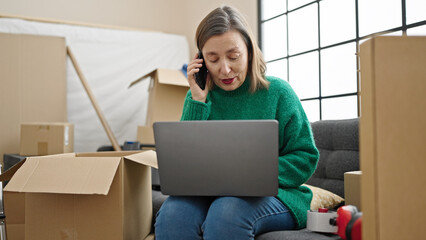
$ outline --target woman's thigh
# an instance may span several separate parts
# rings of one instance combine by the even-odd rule
[[[254,239],[255,236],[265,232],[273,231],[294,229],[295,225],[293,218],[290,212],[283,203],[274,197],[221,197],[214,200],[211,204],[207,214],[206,219],[202,227],[205,240],[218,239]]]

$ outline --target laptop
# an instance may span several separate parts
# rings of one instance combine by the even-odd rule
[[[276,196],[278,191],[278,120],[210,120],[203,121],[157,122],[153,125],[161,188],[161,192],[166,195],[219,196]]]

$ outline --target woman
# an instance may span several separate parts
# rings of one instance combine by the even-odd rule
[[[310,125],[298,98],[287,82],[274,77],[265,77],[265,62],[245,20],[237,10],[228,6],[223,6],[214,10],[203,19],[196,31],[196,43],[205,59],[198,59],[198,53],[188,66],[187,70],[190,89],[186,97],[181,120],[275,119],[279,121],[279,188],[277,197],[191,197],[171,196],[165,201],[157,215],[155,226],[156,239],[252,239],[259,234],[272,231],[303,228],[306,224],[306,217],[313,194],[307,187],[301,186],[314,173],[319,155],[315,146]],[[201,89],[197,84],[194,75],[199,72],[204,63],[208,70],[205,90]]]

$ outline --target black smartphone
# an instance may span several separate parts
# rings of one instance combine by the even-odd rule
[[[202,67],[200,68],[199,72],[195,73],[195,79],[198,86],[203,90],[205,89],[206,84],[207,70],[203,56],[201,51],[199,51],[198,56],[199,59],[203,59]]]

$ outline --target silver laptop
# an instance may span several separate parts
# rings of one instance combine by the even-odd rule
[[[276,196],[278,191],[278,122],[274,120],[242,120],[214,121],[203,121],[161,122],[154,123],[154,131],[155,143],[159,168],[159,174],[162,193],[168,195],[221,196]]]

